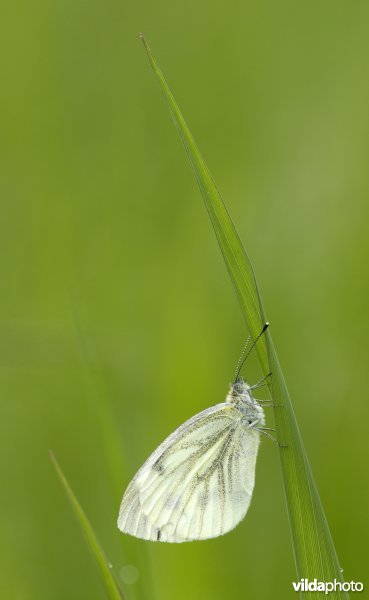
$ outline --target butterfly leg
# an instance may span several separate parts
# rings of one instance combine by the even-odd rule
[[[253,390],[263,386],[264,385],[268,385],[263,383],[272,375],[272,372],[269,372],[269,373],[257,382],[257,383],[250,387],[251,390]]]
[[[256,429],[255,427],[255,430],[261,433],[262,433],[272,440],[273,442],[278,444],[278,440],[276,439],[266,431],[264,429],[258,428]]]
[[[261,404],[262,408],[270,408],[268,407],[277,408],[284,408],[284,405],[280,404],[275,404],[272,402],[271,402],[267,404],[264,402],[268,402],[266,401],[260,401],[259,399],[257,400],[258,404]]]
[[[268,432],[271,431],[275,432],[276,430],[272,428],[257,428],[256,430],[264,434],[268,437],[281,448],[286,448],[289,446],[285,444],[282,444]]]

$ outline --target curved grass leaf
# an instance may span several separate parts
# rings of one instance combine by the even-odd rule
[[[53,465],[80,524],[86,540],[91,550],[97,564],[105,589],[107,597],[111,600],[124,600],[123,594],[114,576],[108,561],[102,549],[94,531],[82,508],[72,490],[53,453],[50,451],[50,457]]]
[[[324,512],[312,474],[280,366],[275,351],[269,328],[257,346],[259,362],[265,376],[272,370],[272,376],[269,384],[274,406],[275,419],[284,487],[292,536],[293,549],[298,579],[303,578],[327,582],[336,580],[342,582],[342,573]],[[242,312],[253,340],[259,334],[266,319],[253,268],[226,207],[179,108],[147,43],[141,34],[148,57],[172,114],[196,178],[219,244],[224,260],[241,306]],[[331,594],[335,598],[349,598],[347,593],[338,591]],[[317,597],[317,592],[304,592],[304,598]]]

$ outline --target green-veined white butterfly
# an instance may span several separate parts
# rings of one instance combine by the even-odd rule
[[[253,387],[238,377],[241,367],[257,341],[268,326],[267,322],[246,356],[246,345],[237,366],[235,379],[224,402],[204,410],[191,418],[174,431],[153,453],[139,470],[129,485],[123,497],[119,511],[118,526],[121,531],[146,540],[172,542],[180,542],[212,538],[225,534],[236,526],[244,517],[249,507],[254,487],[256,458],[260,441],[260,432],[266,433],[264,411],[259,402],[253,398],[252,392],[265,378]]]

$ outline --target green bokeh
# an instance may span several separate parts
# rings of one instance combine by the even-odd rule
[[[247,332],[190,169],[137,34],[144,30],[230,209],[254,265],[300,426],[346,579],[366,582],[368,558],[368,419],[367,376],[369,327],[368,157],[369,153],[369,6],[366,0],[311,2],[156,2],[37,2],[5,3],[1,20],[0,169],[1,202],[0,241],[0,441],[0,597],[18,600],[96,600],[104,597],[99,577],[47,455],[52,448],[98,535],[118,577],[138,573],[138,582],[124,585],[128,600],[292,599],[295,575],[277,452],[273,444],[263,440],[257,467],[257,481],[252,505],[244,522],[230,535],[211,541],[179,545],[147,543],[120,535],[115,525],[124,486],[158,443],[180,423],[207,406],[222,401]],[[253,382],[260,375],[254,358],[248,365],[246,376]]]

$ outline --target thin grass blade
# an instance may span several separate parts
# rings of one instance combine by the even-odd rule
[[[107,559],[102,549],[95,533],[90,523],[77,499],[72,490],[53,453],[50,450],[50,458],[63,487],[75,513],[99,570],[105,589],[108,600],[124,600],[124,596],[114,575]]]
[[[264,338],[257,346],[260,365],[265,376],[271,371],[270,391],[273,399],[280,459],[292,538],[293,550],[298,578],[316,579],[323,582],[343,581],[342,573],[325,515],[311,471],[282,372],[277,357],[269,328]],[[252,338],[256,338],[266,320],[263,305],[252,266],[228,211],[179,108],[147,43],[141,35],[150,62],[172,114],[193,170],[209,215],[229,274],[241,306],[241,309]],[[336,591],[330,595],[334,598],[348,599],[347,592]],[[317,592],[304,592],[304,598],[317,597]]]

